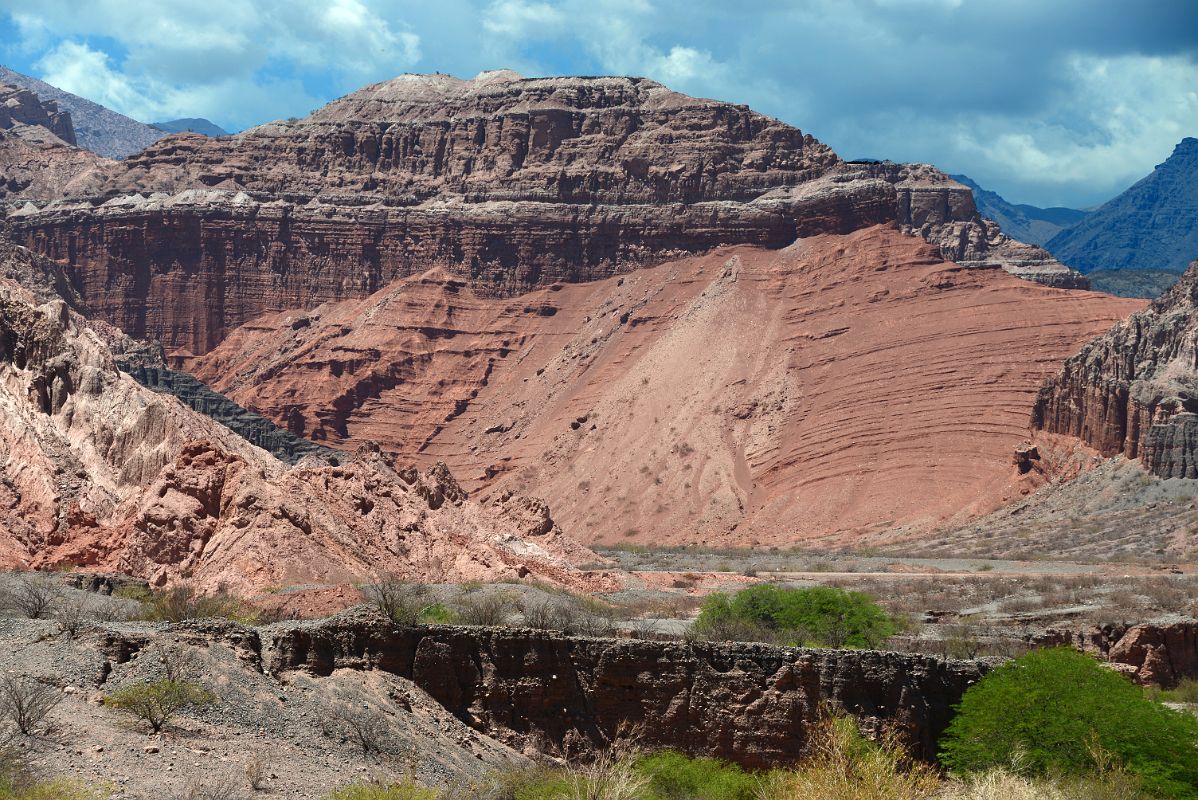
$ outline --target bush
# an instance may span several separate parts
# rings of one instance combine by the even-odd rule
[[[358,747],[364,756],[379,754],[395,754],[398,745],[388,717],[380,711],[375,709],[361,696],[352,696],[328,710],[322,722],[323,731],[326,736],[337,737]]]
[[[1198,798],[1198,718],[1170,709],[1147,697],[1142,689],[1090,657],[1065,647],[1031,652],[992,671],[966,692],[941,742],[941,761],[953,772],[967,773],[1011,766],[1028,775],[1083,775],[1101,772],[1111,758],[1142,779],[1147,792],[1170,798]]]
[[[415,625],[421,622],[425,610],[429,608],[432,599],[429,587],[423,584],[408,582],[391,575],[382,575],[377,577],[374,583],[363,588],[364,595],[382,613],[394,622],[403,625]]]
[[[105,696],[104,704],[131,714],[147,722],[154,733],[161,731],[162,727],[182,711],[191,708],[200,708],[214,704],[218,698],[204,687],[192,681],[163,679],[153,682],[138,683],[125,687]]]
[[[459,624],[473,626],[502,626],[515,609],[515,604],[508,593],[474,591],[465,593],[454,601],[452,609]]]
[[[378,780],[353,784],[337,789],[325,796],[324,800],[436,800],[438,795],[435,790],[422,786],[408,779],[397,782],[385,782]]]
[[[112,793],[91,788],[80,782],[67,779],[43,780],[27,766],[28,758],[27,754],[0,745],[0,800],[99,800],[110,797]]]
[[[39,682],[31,678],[6,675],[0,679],[0,713],[24,735],[33,735],[48,715],[61,701],[62,696],[56,688]]]
[[[47,617],[61,595],[62,588],[52,577],[39,573],[26,572],[19,575],[13,584],[4,586],[0,593],[0,604],[6,611],[18,613],[30,619],[39,619]]]
[[[638,760],[637,769],[649,779],[648,796],[657,800],[753,800],[760,781],[756,777],[745,772],[737,765],[711,758],[692,758],[674,751],[661,751]]]
[[[763,800],[791,800],[795,798],[817,798],[825,800],[930,800],[940,788],[941,782],[934,768],[912,759],[893,734],[884,736],[881,742],[870,741],[861,734],[854,720],[848,717],[832,716],[820,723],[810,734],[814,755],[795,770],[774,772],[767,776],[759,796]]]
[[[829,587],[790,589],[762,584],[744,589],[734,595],[713,594],[704,603],[695,625],[696,632],[706,637],[767,641],[792,644],[814,644],[835,647],[876,647],[897,630],[894,621],[866,594]]]
[[[222,591],[209,595],[201,595],[190,584],[180,584],[163,591],[151,593],[143,602],[142,618],[147,620],[176,623],[191,619],[222,618],[253,625],[259,622],[259,612]]]
[[[1198,679],[1190,678],[1186,678],[1179,682],[1177,686],[1171,690],[1162,691],[1159,696],[1162,701],[1181,703],[1198,704]]]

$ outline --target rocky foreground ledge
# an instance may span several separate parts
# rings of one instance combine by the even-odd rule
[[[691,643],[573,637],[542,630],[445,626],[398,627],[369,608],[359,607],[319,622],[278,625],[263,629],[261,641],[251,628],[236,633],[238,646],[260,654],[262,669],[286,683],[294,672],[326,677],[339,670],[378,670],[409,679],[467,725],[513,746],[541,741],[550,750],[577,752],[604,744],[629,731],[647,748],[673,748],[699,755],[719,756],[753,768],[792,762],[808,754],[807,731],[826,705],[853,713],[868,732],[894,725],[920,757],[934,758],[936,742],[965,690],[987,671],[993,662],[949,660],[905,653],[784,648],[748,643]]]

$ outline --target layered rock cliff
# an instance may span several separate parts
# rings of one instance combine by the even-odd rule
[[[1033,411],[1033,426],[1047,431],[1077,437],[1107,456],[1121,453],[1130,458],[1141,458],[1148,469],[1161,477],[1198,478],[1198,310],[1198,262],[1193,262],[1181,279],[1149,308],[1128,318],[1084,347],[1042,388]]]
[[[400,628],[361,607],[321,622],[282,628],[273,633],[267,670],[279,676],[298,669],[324,676],[338,669],[378,669],[408,678],[463,721],[509,743],[537,740],[575,751],[603,746],[633,728],[641,745],[723,758],[756,768],[792,763],[811,753],[808,732],[828,706],[856,715],[863,729],[875,733],[893,725],[919,758],[935,759],[937,741],[965,690],[986,672],[986,662],[948,661],[915,655],[869,651],[808,650],[736,643],[677,643],[579,638],[528,629],[434,627]]]
[[[544,496],[566,528],[587,540],[772,544],[902,522],[934,523],[964,510],[984,511],[1025,487],[1012,464],[1013,449],[1027,436],[1027,412],[1041,383],[1081,344],[1143,304],[1091,293],[1068,292],[1017,279],[995,267],[961,268],[917,238],[880,226],[846,235],[812,236],[784,249],[724,248],[594,283],[558,284],[510,299],[490,297],[443,269],[400,281],[368,298],[261,317],[242,326],[213,352],[189,365],[215,388],[299,435],[339,447],[370,440],[423,464],[442,460],[482,497],[512,489]]]
[[[1,273],[22,279],[0,278],[0,565],[7,567],[52,567],[66,563],[119,570],[162,584],[186,578],[207,589],[221,584],[237,590],[310,582],[332,583],[359,579],[384,570],[429,580],[497,579],[530,576],[582,586],[586,579],[571,565],[595,556],[566,538],[546,512],[533,520],[518,495],[507,495],[484,507],[470,500],[442,464],[422,472],[400,465],[368,444],[336,465],[310,455],[293,469],[170,396],[150,391],[119,371],[104,326],[94,327],[52,294],[56,266],[0,241]]]
[[[362,89],[298,121],[264,125],[230,138],[172,135],[122,163],[105,165],[64,201],[14,209],[10,219],[22,244],[65,263],[80,291],[103,318],[134,336],[157,338],[179,358],[206,353],[231,330],[259,314],[366,296],[397,280],[439,265],[468,280],[478,293],[508,296],[551,284],[601,279],[676,255],[733,243],[780,248],[802,237],[895,222],[936,242],[948,256],[979,264],[995,263],[1054,285],[1081,285],[1077,277],[1034,248],[1016,247],[978,216],[967,190],[926,166],[865,168],[843,164],[831,150],[803,132],[740,106],[686,97],[650,81],[632,78],[523,79],[511,73],[485,73],[472,80],[408,75]]]

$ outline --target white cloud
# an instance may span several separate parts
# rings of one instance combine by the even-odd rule
[[[483,27],[492,34],[514,41],[523,41],[555,35],[563,29],[566,18],[562,11],[547,2],[525,2],[525,0],[495,0],[484,11],[482,17]]]

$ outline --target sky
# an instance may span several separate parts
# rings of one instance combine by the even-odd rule
[[[949,173],[964,173],[1015,202],[1088,207],[1108,199],[1150,172],[1184,136],[1198,136],[1198,0],[522,0],[85,0],[0,0],[0,63],[143,121],[203,116],[230,130],[307,113],[359,87],[407,72],[444,72],[466,79],[486,69],[511,68],[524,75],[640,75],[685,93],[743,104],[800,128],[832,146],[842,157],[931,162]]]

